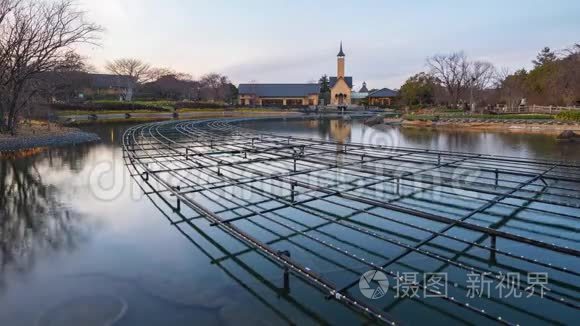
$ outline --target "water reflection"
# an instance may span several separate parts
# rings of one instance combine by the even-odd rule
[[[32,157],[16,160],[0,160],[0,287],[6,287],[4,277],[9,270],[14,270],[20,273],[25,272],[34,266],[37,256],[47,254],[52,251],[73,250],[85,239],[85,233],[82,216],[62,203],[59,199],[59,190],[54,186],[45,184],[37,163],[43,156],[36,155]],[[59,164],[70,164],[71,160],[77,162],[71,156],[59,154]],[[54,168],[53,152],[47,152],[49,165]]]
[[[416,128],[392,126],[369,127],[365,125],[359,120],[348,121],[340,119],[328,119],[307,118],[303,119],[290,119],[283,121],[269,121],[260,123],[252,122],[245,122],[242,126],[270,132],[325,139],[334,139],[344,143],[349,141],[399,147],[407,147],[465,152],[522,157],[536,159],[548,159],[557,160],[580,161],[580,145],[576,143],[558,143],[553,135],[546,134],[488,131],[448,130],[439,130],[428,128]]]
[[[313,130],[318,131],[318,135],[322,138],[335,140],[341,143],[348,142],[350,138],[352,132],[351,127],[351,122],[340,119],[312,119],[306,121],[305,124],[308,130]]]
[[[122,295],[129,303],[129,313],[123,323],[134,325],[183,323],[202,320],[217,323],[260,323],[256,319],[315,323],[329,322],[314,312],[313,299],[321,296],[312,294],[310,287],[302,287],[292,279],[291,295],[279,291],[282,285],[280,270],[263,261],[253,253],[225,259],[240,250],[238,243],[224,243],[215,229],[201,223],[195,223],[196,229],[184,224],[181,230],[186,237],[179,237],[148,200],[135,200],[126,186],[108,201],[100,201],[88,190],[91,170],[104,160],[113,164],[115,171],[125,171],[119,143],[127,124],[88,125],[82,129],[98,133],[102,139],[102,143],[46,151],[30,157],[13,160],[0,160],[0,285],[6,289],[0,295],[0,324],[35,324],[21,321],[35,318],[28,307],[34,302],[35,309],[50,308],[54,303],[69,300],[75,294]],[[562,158],[580,160],[580,153],[578,144],[557,144],[552,136],[487,132],[441,131],[389,127],[382,130],[366,126],[358,121],[328,120],[289,120],[283,121],[249,122],[245,125],[250,128],[301,136],[399,146],[486,153],[537,158]],[[126,182],[129,176],[114,172],[104,178],[105,184]],[[18,284],[7,274],[32,274],[37,271],[37,278]],[[338,315],[330,318],[338,322],[353,321],[351,315]],[[55,264],[40,264],[52,260],[50,253],[63,253]],[[82,278],[62,275],[89,275],[107,275],[107,278],[93,276]],[[224,307],[218,314],[213,307]],[[207,306],[208,298],[213,302]]]
[[[257,253],[255,249],[242,246],[220,229],[209,225],[202,216],[191,217],[191,212],[185,213],[181,210],[177,210],[162,192],[154,191],[159,186],[153,182],[143,180],[137,173],[134,180],[161,214],[194,246],[211,261],[211,265],[225,274],[234,283],[218,291],[223,297],[236,298],[235,302],[227,302],[234,307],[223,306],[222,316],[226,323],[232,319],[238,324],[240,320],[245,320],[244,324],[292,325],[299,324],[336,324],[337,320],[348,320],[353,317],[348,309],[337,305],[330,316],[319,313],[316,309],[328,301],[317,293],[316,289],[292,274],[282,273],[282,268],[265,257]],[[362,315],[355,317],[357,322],[365,321],[370,325],[376,322],[367,316]],[[221,284],[214,284],[214,288],[220,288]],[[303,300],[306,296],[310,300]],[[255,312],[248,315],[248,311]],[[294,255],[299,253],[294,250]]]
[[[491,132],[483,131],[481,132],[445,130],[446,131],[415,128],[391,128],[392,132],[400,134],[402,146],[417,147],[442,150],[461,151],[500,155],[526,157],[530,158],[564,160],[576,160],[580,159],[578,152],[578,144],[558,143],[553,135],[513,133],[505,132]]]

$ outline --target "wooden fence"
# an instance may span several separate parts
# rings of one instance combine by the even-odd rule
[[[576,110],[580,111],[580,106],[562,107],[564,106],[546,106],[533,105],[529,106],[508,107],[506,106],[502,107],[498,106],[486,109],[492,113],[502,114],[515,113],[526,113],[549,114],[557,114],[564,111],[569,111]]]

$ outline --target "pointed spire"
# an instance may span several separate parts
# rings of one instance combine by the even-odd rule
[[[340,43],[340,50],[337,56],[340,57],[344,57],[345,55],[343,51],[342,44],[342,40]]]

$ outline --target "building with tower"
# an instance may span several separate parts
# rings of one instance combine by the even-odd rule
[[[352,102],[352,77],[345,75],[345,55],[341,41],[339,53],[337,55],[337,76],[329,78],[329,85],[331,93],[330,100],[330,105],[343,106],[349,106]]]
[[[251,83],[249,84],[240,84],[238,89],[239,91],[238,104],[246,106],[271,106],[280,107],[289,106],[298,107],[315,106],[319,105],[320,91],[321,86],[317,83],[294,84],[286,83]],[[346,107],[350,105],[364,105],[366,99],[369,99],[369,92],[365,81],[358,92],[353,92],[353,78],[350,76],[346,76],[346,57],[341,41],[337,59],[337,67],[336,76],[329,77],[328,84],[330,91],[330,99],[326,98],[328,102],[321,104],[339,107]],[[392,97],[397,93],[392,91],[388,93],[383,89],[373,100],[375,104],[390,105]]]

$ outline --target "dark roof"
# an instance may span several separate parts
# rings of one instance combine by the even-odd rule
[[[254,94],[261,97],[304,97],[313,94],[317,94],[320,92],[320,88],[319,84],[314,84],[311,83],[307,84],[239,84],[239,94]]]
[[[130,88],[134,87],[134,81],[132,77],[123,75],[101,74],[89,74],[90,80],[90,84],[92,88],[102,89],[107,88]]]
[[[394,97],[398,95],[398,92],[395,91],[388,88],[384,88],[373,92],[369,94],[369,97]]]
[[[339,57],[344,57],[345,55],[343,51],[342,44],[342,40],[340,43],[340,50],[338,54],[336,55]]]
[[[367,93],[369,92],[366,85],[366,82],[363,82],[363,86],[362,87],[359,91],[361,93]]]
[[[337,77],[329,77],[329,86],[331,89],[335,85],[337,81]],[[352,89],[352,77],[348,76],[346,77],[344,77],[344,78],[346,82],[350,89],[351,87]]]

